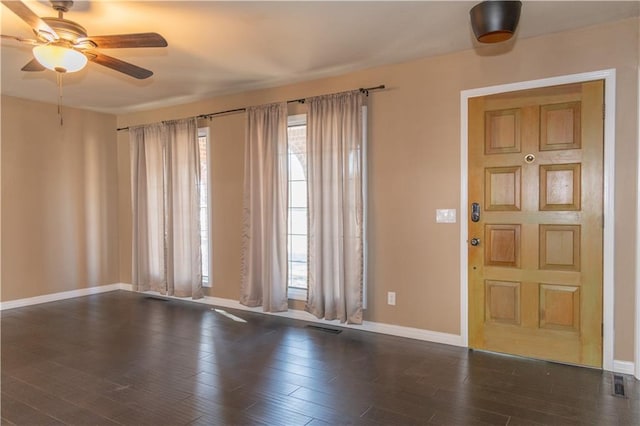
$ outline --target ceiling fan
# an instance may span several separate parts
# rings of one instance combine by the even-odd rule
[[[19,37],[4,35],[0,35],[1,38],[11,39],[35,46],[33,50],[34,58],[23,67],[22,71],[33,72],[48,69],[61,73],[74,72],[81,69],[90,61],[138,79],[145,79],[153,75],[152,71],[101,53],[94,49],[161,47],[169,45],[162,36],[153,32],[116,35],[88,36],[85,28],[75,22],[63,18],[63,13],[67,12],[72,7],[74,2],[69,0],[51,0],[52,8],[58,12],[58,17],[39,17],[20,0],[0,0],[3,4],[31,27],[37,39],[26,39]]]

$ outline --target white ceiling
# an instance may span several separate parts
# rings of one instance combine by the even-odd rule
[[[218,95],[314,79],[366,68],[477,47],[469,26],[468,10],[477,2],[457,1],[379,1],[285,2],[141,1],[89,0],[77,2],[64,17],[85,26],[89,35],[117,34],[156,31],[168,40],[168,48],[110,49],[105,53],[154,71],[155,75],[146,80],[137,80],[93,63],[82,71],[64,76],[63,105],[118,114],[190,102]],[[621,19],[639,15],[640,1],[528,1],[524,2],[516,43],[518,39]],[[32,58],[30,46],[3,39],[1,53],[1,92],[7,95],[53,103],[57,102],[58,93],[54,72],[25,73],[19,69]],[[28,26],[4,6],[0,6],[2,34],[31,38],[33,34]],[[38,16],[56,16],[47,0],[24,1]]]

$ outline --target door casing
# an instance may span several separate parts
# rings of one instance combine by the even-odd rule
[[[615,102],[616,72],[614,68],[598,71],[568,75],[480,88],[461,91],[460,106],[461,115],[460,167],[461,172],[460,205],[460,227],[461,231],[460,248],[460,327],[463,346],[468,346],[468,249],[468,175],[467,171],[468,153],[468,99],[475,97],[515,91],[596,80],[605,80],[604,143],[604,186],[603,275],[603,370],[614,371],[614,315],[613,311],[614,301],[614,218],[615,148]]]

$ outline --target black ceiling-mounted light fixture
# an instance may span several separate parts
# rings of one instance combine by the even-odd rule
[[[515,32],[519,21],[521,8],[522,4],[521,1],[508,1],[491,0],[484,1],[474,6],[470,11],[470,19],[472,28],[477,40],[482,43],[497,43],[505,41],[511,38]]]

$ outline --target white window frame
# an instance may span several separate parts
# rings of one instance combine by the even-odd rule
[[[210,131],[209,127],[200,127],[198,130],[198,138],[202,137],[206,137],[207,171],[207,198],[206,202],[207,206],[207,228],[208,236],[207,240],[208,244],[208,255],[206,260],[208,264],[208,275],[205,280],[204,275],[202,278],[202,283],[203,287],[211,288],[213,283],[212,275],[212,258],[213,260],[212,252],[213,248],[211,223],[212,225],[212,212],[211,208],[212,206],[211,157],[210,159],[211,151],[211,144]],[[204,257],[202,260],[205,261]]]
[[[362,233],[363,245],[363,295],[362,304],[363,309],[367,309],[368,281],[368,222],[367,218],[368,214],[368,154],[367,150],[368,138],[367,106],[363,104],[362,109],[362,162],[361,166],[362,180],[363,227]]]
[[[305,301],[307,300],[308,288],[304,289],[295,287],[289,287],[289,277],[287,280],[287,294],[288,299],[296,300]],[[287,127],[298,126],[307,124],[307,114],[297,114],[295,115],[289,115],[287,121]],[[289,214],[289,207],[287,204],[287,214]],[[307,254],[307,266],[308,264],[308,252]],[[287,179],[287,184],[289,184],[289,179]],[[289,260],[287,256],[287,263],[289,263]],[[308,213],[308,205],[307,207],[307,215]],[[307,239],[308,237],[308,229],[307,231]]]

